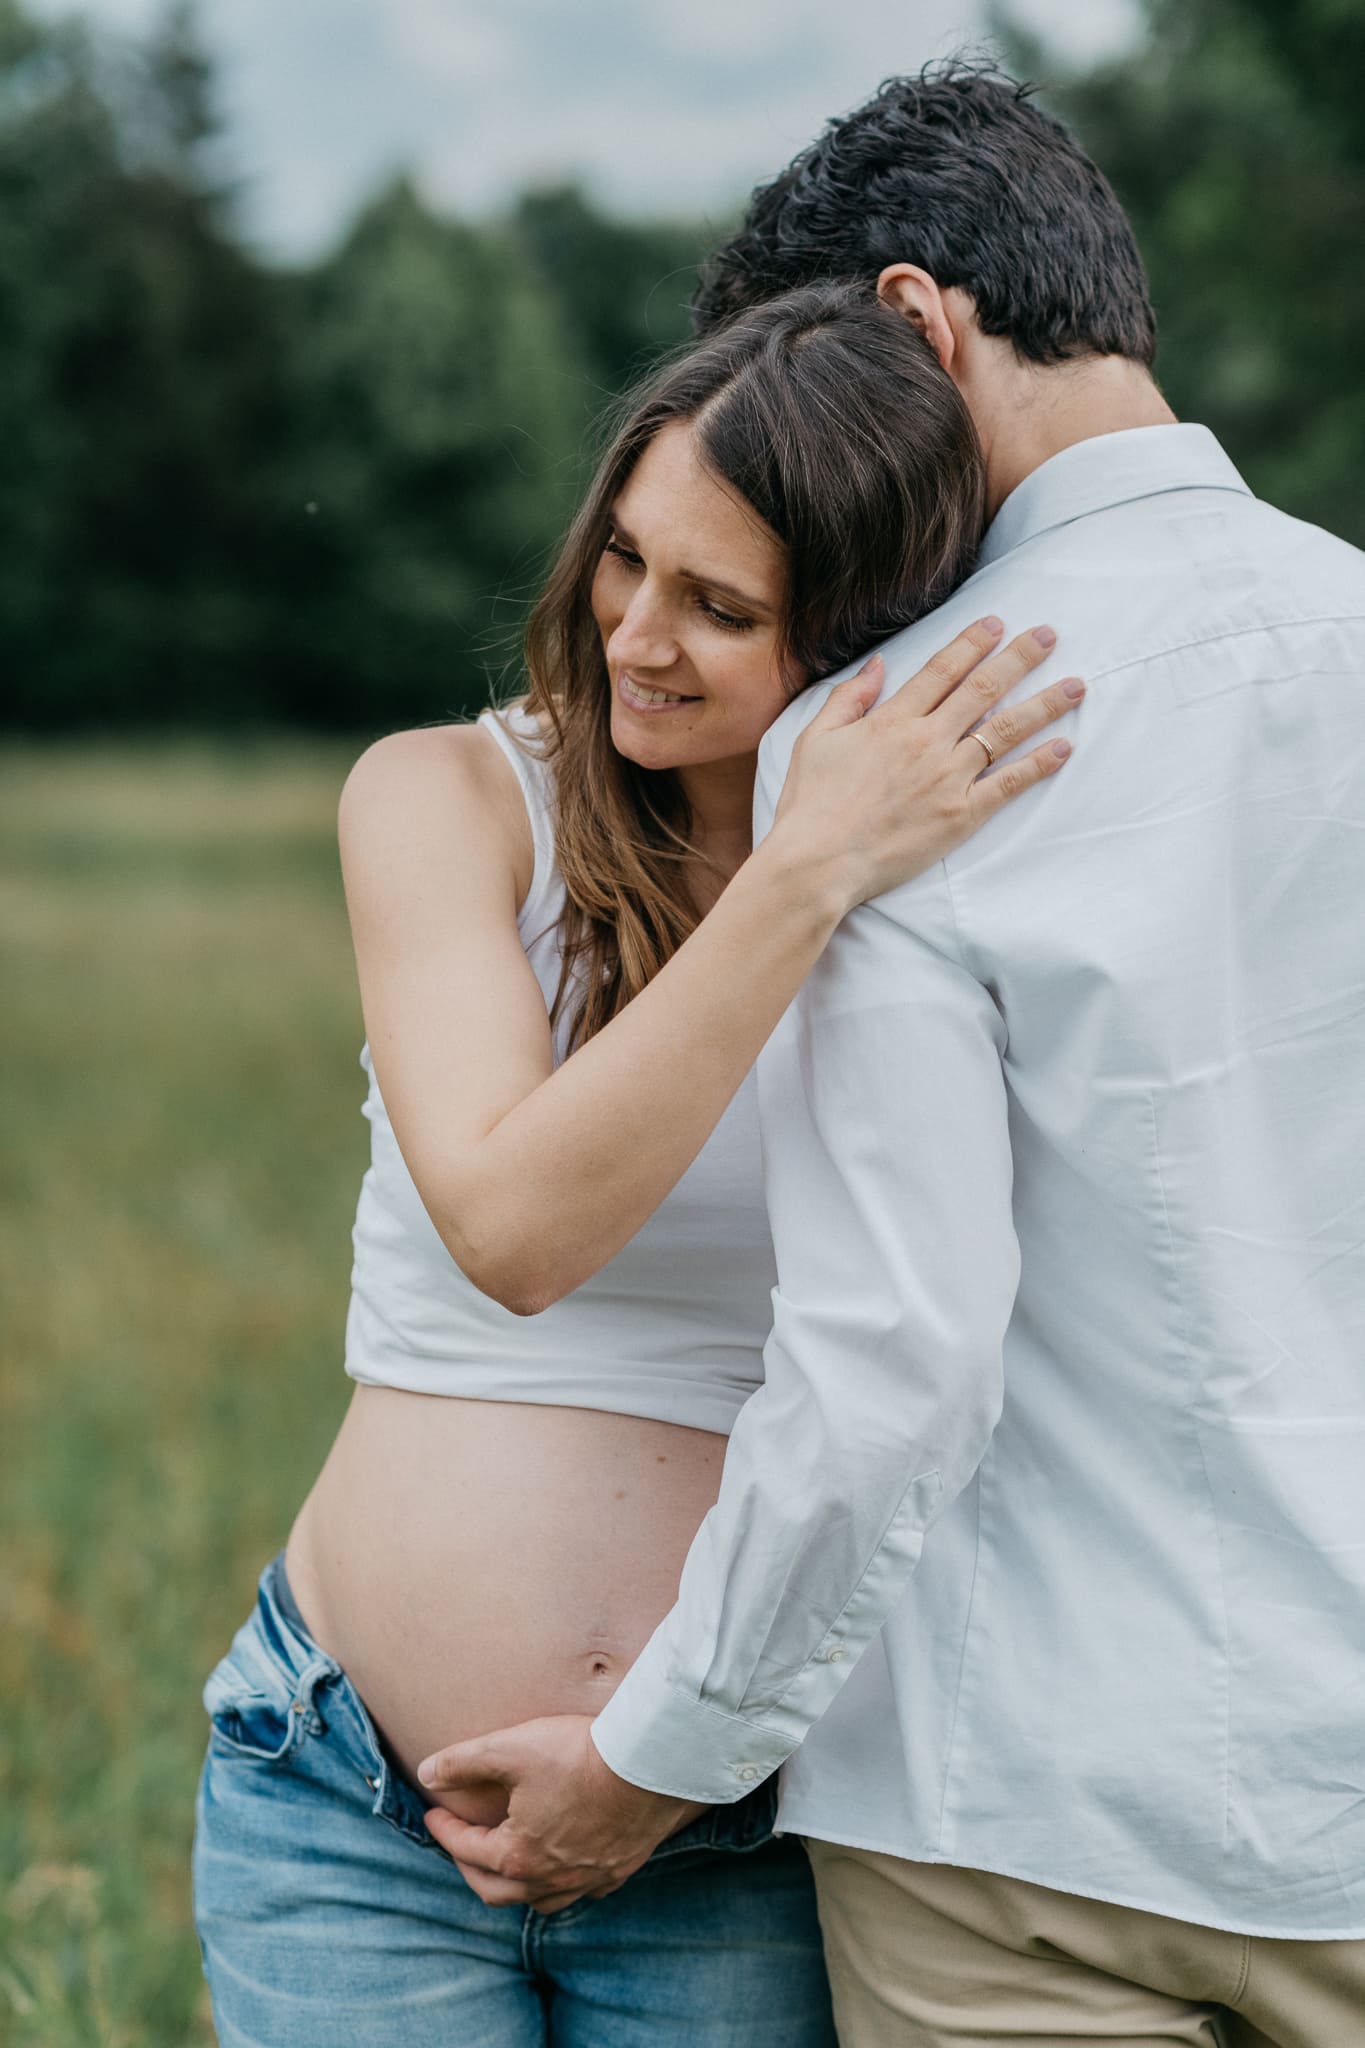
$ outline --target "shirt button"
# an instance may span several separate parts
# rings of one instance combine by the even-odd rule
[[[736,1767],[735,1775],[742,1782],[752,1782],[758,1777],[757,1769],[751,1765]]]
[[[841,1648],[835,1647],[826,1652],[826,1662],[832,1664],[843,1662],[846,1652]]]

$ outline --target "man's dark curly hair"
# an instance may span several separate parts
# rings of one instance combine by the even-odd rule
[[[971,294],[983,333],[1009,338],[1020,357],[1048,365],[1092,354],[1117,355],[1150,365],[1156,349],[1155,322],[1142,263],[1130,225],[1109,184],[1063,126],[1032,102],[1031,89],[987,67],[954,59],[886,82],[865,106],[831,123],[773,182],[755,190],[742,229],[707,263],[693,305],[694,328],[701,335],[754,304],[810,282],[874,282],[882,268],[902,261],[922,267],[943,289],[957,285]]]

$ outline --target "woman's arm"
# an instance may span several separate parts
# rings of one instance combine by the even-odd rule
[[[536,1314],[600,1269],[644,1224],[696,1157],[840,919],[855,904],[923,872],[1010,797],[1061,765],[1049,746],[979,781],[984,751],[961,737],[1047,650],[1026,635],[986,663],[995,635],[974,627],[886,704],[863,716],[881,684],[879,666],[840,686],[802,737],[774,828],[676,955],[614,1021],[556,1070],[544,999],[522,948],[515,917],[530,869],[530,832],[510,768],[487,735],[471,728],[403,732],[373,746],[352,771],[340,807],[342,857],[370,1050],[403,1156],[436,1228],[462,1271],[516,1314]],[[1002,752],[1075,705],[1059,685],[983,727]]]

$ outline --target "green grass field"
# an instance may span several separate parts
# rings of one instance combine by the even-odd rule
[[[4,1521],[3,1656],[0,1660],[0,2042],[12,2048],[158,2048],[213,2041],[190,1916],[187,1858],[204,1726],[198,1688],[251,1602],[255,1572],[282,1540],[346,1405],[341,1355],[354,1201],[365,1158],[359,1016],[335,854],[335,798],[354,749],[286,743],[76,751],[9,748],[0,764],[0,1357],[0,1515]]]

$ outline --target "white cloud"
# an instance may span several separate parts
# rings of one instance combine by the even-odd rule
[[[983,38],[987,0],[633,0],[465,0],[200,0],[208,39],[222,59],[221,85],[246,183],[245,218],[260,243],[284,256],[308,255],[326,243],[378,179],[400,164],[415,169],[433,197],[471,211],[493,207],[530,180],[581,174],[605,202],[629,211],[724,211],[755,182],[775,172],[831,115],[859,103],[887,75]],[[1108,54],[1132,36],[1138,0],[1014,0],[1016,12],[1074,62]],[[146,27],[160,0],[86,0],[87,12],[126,28]],[[30,0],[49,13],[66,11],[66,0]]]
[[[442,0],[385,0],[382,20],[396,59],[464,86],[475,79],[487,83],[510,69],[517,41],[504,10],[498,14],[467,4],[442,5]]]
[[[1081,66],[1115,56],[1131,45],[1141,25],[1141,10],[1138,0],[1014,0],[1013,14],[1025,25],[1033,30],[1070,62]]]
[[[686,8],[664,9],[656,27],[661,47],[682,56],[703,56],[720,63],[758,62],[778,48],[805,40],[812,26],[827,27],[830,15],[820,0],[690,0]]]
[[[513,119],[504,101],[469,105],[443,141],[423,156],[424,187],[446,203],[478,208],[495,202],[522,181],[580,175],[610,202],[632,209],[726,209],[757,180],[771,174],[811,138],[828,116],[858,103],[890,72],[909,69],[981,33],[977,10],[962,0],[921,0],[913,9],[879,0],[848,0],[836,15],[826,0],[744,0],[742,32],[736,0],[695,0],[687,7],[634,14],[632,34],[609,34],[615,6],[595,20],[592,0],[579,0],[579,41],[519,64]],[[503,18],[518,21],[527,49],[549,31],[546,0],[507,0]]]

